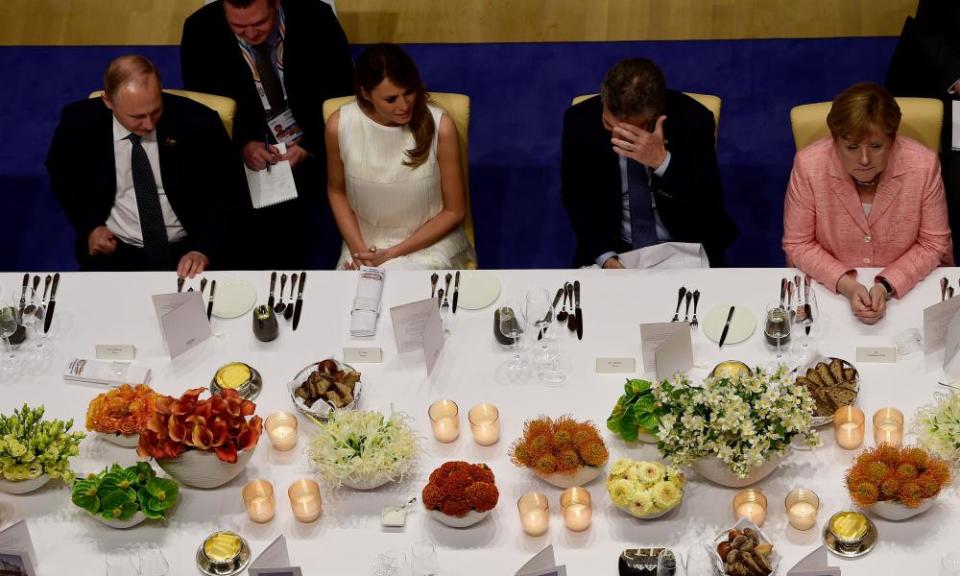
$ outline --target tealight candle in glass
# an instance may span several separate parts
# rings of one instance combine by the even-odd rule
[[[592,519],[592,513],[591,496],[588,490],[582,487],[573,487],[567,489],[562,493],[560,502],[566,527],[572,531],[578,532],[586,530],[590,526]]]
[[[904,419],[903,413],[895,408],[884,408],[877,411],[873,416],[874,436],[875,445],[886,443],[898,448],[902,442]]]
[[[797,488],[788,493],[785,499],[785,507],[790,525],[798,530],[805,531],[815,526],[820,503],[817,494],[810,490],[803,488]]]
[[[496,443],[500,437],[499,414],[497,407],[492,404],[486,403],[475,405],[468,413],[468,417],[475,442],[483,446],[489,446]]]
[[[245,485],[242,491],[242,496],[248,515],[252,521],[259,523],[269,522],[274,517],[275,511],[275,504],[272,484],[268,481],[259,479],[251,481]]]
[[[298,521],[307,523],[315,521],[321,515],[321,495],[319,486],[315,481],[308,479],[299,479],[292,484],[288,489],[288,495],[294,516]]]
[[[757,489],[744,489],[737,493],[734,498],[732,504],[735,518],[745,518],[749,520],[759,527],[764,523],[767,510],[767,499],[763,492]]]
[[[549,504],[547,496],[538,492],[530,492],[520,497],[517,503],[521,524],[525,533],[530,536],[537,537],[542,535],[548,531],[549,527]]]
[[[459,410],[457,404],[451,400],[440,400],[433,403],[429,408],[428,413],[435,438],[439,441],[445,443],[453,442],[459,435]]]
[[[833,422],[836,442],[842,448],[849,450],[857,448],[863,443],[865,431],[865,416],[863,412],[857,408],[852,406],[845,406],[838,409],[834,415]]]
[[[279,451],[288,451],[294,448],[297,442],[298,436],[298,421],[295,415],[280,410],[269,415],[264,424],[265,429],[273,447]]]

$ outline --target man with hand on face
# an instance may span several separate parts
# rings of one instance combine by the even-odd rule
[[[298,198],[255,210],[257,266],[271,268],[333,267],[339,254],[340,239],[326,197],[326,161],[322,104],[327,99],[353,93],[352,63],[347,39],[329,5],[319,0],[218,0],[197,10],[185,22],[181,43],[181,68],[186,89],[231,97],[237,104],[233,138],[249,170],[260,171],[282,160],[291,162]],[[287,146],[284,154],[275,145],[279,143]],[[308,256],[307,245],[316,258]]]
[[[239,165],[219,116],[212,110],[189,99],[162,93],[159,74],[153,64],[143,56],[123,56],[111,62],[104,75],[104,96],[72,103],[64,108],[46,160],[54,194],[77,232],[76,255],[82,271],[177,270],[178,276],[191,278],[205,270],[218,253],[217,246],[222,239],[213,215],[226,215],[245,189]]]
[[[667,90],[664,75],[651,60],[635,58],[621,61],[605,75],[600,94],[571,107],[565,112],[562,145],[562,198],[577,237],[574,266],[598,265],[604,268],[624,268],[617,254],[668,241],[702,243],[713,266],[723,265],[723,252],[737,235],[736,227],[724,209],[721,184],[715,149],[715,123],[712,113],[684,93]]]

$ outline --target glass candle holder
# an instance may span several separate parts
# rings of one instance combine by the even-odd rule
[[[751,521],[758,527],[762,525],[765,520],[768,505],[766,496],[759,489],[743,489],[734,496],[732,506],[735,518],[745,518]]]
[[[785,501],[785,507],[790,525],[798,530],[805,531],[815,526],[820,504],[817,494],[810,490],[803,488],[796,488],[787,494]]]
[[[439,400],[430,405],[428,412],[435,438],[439,441],[444,443],[448,443],[456,440],[459,435],[459,410],[457,404],[451,400]]]
[[[902,442],[904,421],[903,413],[895,408],[882,408],[873,415],[874,439],[876,445],[886,443],[899,448]]]
[[[290,485],[288,489],[288,495],[294,516],[298,521],[307,523],[315,521],[320,515],[322,507],[320,488],[316,482],[310,479],[299,479]]]
[[[486,447],[494,444],[498,441],[500,436],[499,413],[497,407],[492,404],[486,403],[475,405],[468,413],[468,418],[470,425],[472,434],[476,443]]]
[[[298,420],[295,415],[281,411],[271,413],[263,424],[272,445],[277,451],[288,451],[294,448],[298,439]]]
[[[852,406],[845,406],[840,408],[835,412],[833,422],[836,442],[842,448],[849,450],[856,449],[863,443],[865,432],[865,416],[863,412],[857,408]]]
[[[572,531],[578,532],[586,530],[590,526],[592,519],[592,510],[591,497],[589,492],[586,488],[580,487],[573,487],[567,489],[562,493],[560,502],[566,527]]]
[[[549,501],[546,495],[538,492],[530,492],[520,497],[517,502],[517,505],[521,523],[524,531],[527,535],[535,537],[540,536],[547,532],[549,528]]]
[[[258,479],[251,481],[245,485],[242,491],[242,496],[249,518],[253,521],[259,523],[265,523],[270,521],[275,515],[275,505],[273,487],[269,481]]]

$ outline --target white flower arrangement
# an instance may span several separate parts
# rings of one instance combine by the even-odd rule
[[[914,418],[913,431],[918,434],[920,446],[946,460],[955,464],[960,463],[960,394],[954,393],[935,393],[935,404],[922,406],[917,411]]]
[[[402,481],[403,477],[412,469],[419,452],[419,440],[408,424],[409,418],[403,414],[391,411],[389,418],[375,411],[333,411],[326,422],[318,422],[318,431],[311,440],[308,452],[322,480],[337,488],[346,481],[356,483],[378,480]]]
[[[683,474],[676,468],[664,465],[658,462],[636,461],[629,459],[620,459],[612,467],[606,482],[606,488],[614,505],[636,517],[641,518],[662,514],[676,507],[682,500],[685,481]]]
[[[806,388],[788,381],[786,368],[782,365],[771,375],[757,368],[752,375],[706,378],[700,388],[693,387],[685,376],[679,375],[654,385],[654,394],[657,401],[668,413],[661,416],[658,431],[658,450],[674,465],[682,469],[705,457],[715,456],[740,478],[746,478],[753,468],[760,466],[773,457],[783,454],[796,436],[800,436],[808,446],[819,446],[820,440],[813,428],[814,401]]]

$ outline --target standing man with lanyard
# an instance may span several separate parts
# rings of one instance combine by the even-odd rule
[[[326,160],[322,103],[327,99],[352,93],[352,66],[347,39],[329,5],[319,0],[218,0],[192,13],[185,23],[181,43],[181,68],[186,89],[231,97],[237,104],[233,138],[249,170],[262,170],[284,159],[292,164],[298,198],[255,210],[249,249],[256,256],[250,268],[334,268],[341,244],[326,197]],[[285,144],[287,153],[279,153],[277,143]]]

